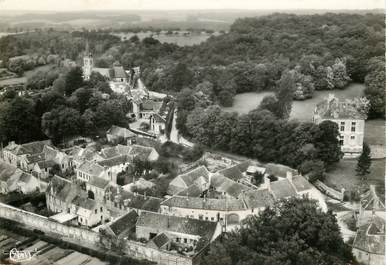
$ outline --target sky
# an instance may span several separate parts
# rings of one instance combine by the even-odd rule
[[[0,0],[0,10],[43,10],[60,11],[83,10],[89,10],[93,9],[102,10],[183,10],[189,9],[191,10],[200,9],[369,9],[384,8],[385,3],[384,0]]]

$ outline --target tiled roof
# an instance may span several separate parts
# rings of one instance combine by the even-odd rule
[[[128,213],[120,217],[112,222],[109,226],[116,236],[118,236],[123,232],[128,229],[135,227],[138,218],[138,214],[134,211],[133,210]]]
[[[50,194],[55,197],[61,201],[68,203],[72,202],[75,197],[81,192],[81,188],[77,185],[66,179],[62,178],[58,176],[54,176],[51,180],[47,188],[46,192]]]
[[[155,230],[153,231],[167,232],[165,231],[184,234],[200,236],[201,237],[205,237],[209,240],[211,240],[215,231],[217,226],[216,222],[207,221],[194,219],[181,217],[164,215],[163,214],[147,212],[142,212],[138,218],[137,227],[145,227]]]
[[[363,194],[361,200],[360,199],[361,206],[363,210],[372,211],[372,210],[377,211],[384,211],[385,209],[385,205],[383,201],[381,200],[376,192],[375,187],[374,185],[370,185],[370,190]]]
[[[156,247],[161,248],[166,244],[171,241],[165,233],[161,233],[159,234],[155,237],[152,240]]]
[[[137,194],[130,192],[125,191],[121,191],[120,194],[119,199],[119,203],[124,206],[130,208],[138,209],[143,210],[155,212],[158,212],[160,208],[160,204],[162,201],[162,199],[154,197],[141,195],[142,194]],[[110,189],[111,193],[113,199],[117,195],[117,191],[115,187],[111,187]]]
[[[136,135],[131,131],[128,129],[113,125],[106,133],[107,134],[109,134],[121,137],[131,137]]]
[[[23,172],[20,177],[19,180],[21,182],[25,183],[29,183],[29,182],[32,178],[33,176],[30,174]]]
[[[46,157],[44,153],[38,153],[40,154],[31,155],[27,156],[26,159],[29,164],[35,164],[37,162],[45,160],[45,156]]]
[[[109,181],[105,179],[98,177],[94,177],[92,178],[91,178],[87,184],[103,189],[104,189],[109,185]]]
[[[49,145],[50,143],[51,142],[47,140],[45,141],[39,141],[23,144],[21,146],[17,153],[18,155],[27,154],[31,155],[34,154],[42,153],[45,145]]]
[[[78,195],[73,199],[72,203],[81,208],[89,210],[93,210],[96,206],[96,201],[86,197],[83,197]]]
[[[173,196],[160,204],[170,207],[182,208],[191,209],[214,210],[221,211],[231,211],[246,210],[247,208],[243,200],[239,199],[217,199],[193,197],[189,197]]]
[[[317,115],[324,119],[357,119],[362,120],[366,119],[366,115],[358,111],[353,104],[346,100],[342,101],[338,98],[333,95],[329,95],[329,97],[322,101],[323,102],[318,103],[315,109],[315,115]]]
[[[295,188],[297,192],[300,192],[311,189],[313,187],[304,177],[300,175],[297,175],[292,178],[292,183]]]
[[[353,248],[355,248],[372,254],[385,255],[385,220],[375,215],[370,222],[360,227],[359,228],[353,243]]]
[[[219,171],[217,172],[228,178],[237,181],[244,177],[243,176],[242,172],[240,171],[238,165],[236,165]]]
[[[181,196],[198,197],[200,197],[202,194],[204,190],[199,186],[195,184],[192,184],[184,190],[183,190],[175,195]]]
[[[7,181],[15,172],[17,168],[11,165],[4,162],[0,162],[0,180],[5,181]]]
[[[133,145],[130,147],[132,147],[129,153],[129,155],[134,156],[132,157],[137,157],[142,160],[147,160],[152,152],[156,150],[155,149],[151,147],[147,147],[138,145]]]
[[[190,186],[195,183],[195,182],[198,178],[202,177],[206,180],[209,181],[209,172],[206,168],[205,166],[200,166],[186,173],[182,174],[176,177],[182,179],[186,186]]]
[[[297,195],[296,191],[295,190],[291,184],[288,179],[282,179],[270,183],[271,189],[275,197],[275,199],[279,199],[291,197]]]
[[[55,165],[57,164],[53,161],[51,160],[47,160],[49,161],[40,161],[37,163],[39,167],[39,168],[43,169],[47,168],[51,168]]]
[[[236,182],[230,179],[223,176],[223,175],[216,173],[218,174],[214,174],[211,178],[211,187],[212,187],[217,191],[224,192],[231,196],[236,198],[240,196],[243,191],[251,190],[250,189],[250,188],[246,186]]]
[[[123,67],[121,66],[114,66],[113,68],[114,74],[114,78],[126,78],[127,76],[125,71]]]
[[[268,189],[264,189],[260,190],[253,190],[245,192],[244,197],[244,199],[246,203],[248,208],[262,208],[273,205],[274,201],[274,199]]]
[[[102,166],[111,167],[124,164],[128,162],[129,161],[127,156],[125,155],[119,155],[115,157],[114,157],[104,160],[98,162],[98,164]]]
[[[104,168],[96,163],[91,162],[87,161],[85,161],[79,166],[78,170],[79,170],[88,174],[92,176],[98,176],[103,173],[104,169]]]

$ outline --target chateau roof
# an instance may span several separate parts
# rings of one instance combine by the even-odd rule
[[[330,94],[326,99],[316,105],[315,111],[315,115],[317,115],[324,119],[357,119],[362,120],[366,119],[366,115],[359,112],[355,107],[355,106],[346,100],[341,102],[336,96]]]
[[[178,233],[198,236],[205,237],[209,240],[211,240],[215,232],[217,226],[216,222],[207,221],[188,218],[173,216],[165,215],[157,213],[146,212],[142,212],[139,217],[136,226],[148,227],[155,230],[166,231]]]

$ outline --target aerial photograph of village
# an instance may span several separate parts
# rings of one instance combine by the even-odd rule
[[[351,265],[385,265],[385,12],[382,0],[125,0],[0,0],[0,265]]]

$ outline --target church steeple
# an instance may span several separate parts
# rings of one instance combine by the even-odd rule
[[[85,80],[89,80],[92,72],[93,66],[93,60],[92,55],[89,48],[89,43],[87,39],[86,43],[85,52],[83,60],[83,75]]]

